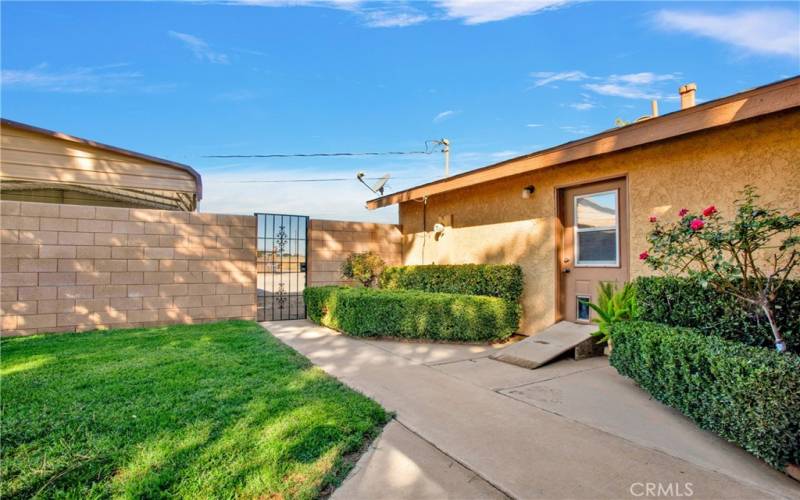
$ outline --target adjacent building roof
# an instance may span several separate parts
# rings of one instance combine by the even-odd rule
[[[202,182],[201,175],[195,170],[191,166],[156,157],[82,138],[55,131],[50,130],[3,118],[0,121],[1,126],[33,133],[102,150],[119,155],[139,160],[143,160],[149,163],[153,163],[180,170],[188,173],[194,178],[196,186],[195,192],[198,200],[202,199]]]
[[[414,187],[367,201],[367,208],[374,209],[524,173],[653,143],[778,112],[800,107],[800,76],[798,76],[654,118],[610,130],[578,140]]]

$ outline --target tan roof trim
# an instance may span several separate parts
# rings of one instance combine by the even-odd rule
[[[623,127],[606,131],[589,137],[491,165],[367,201],[366,207],[371,210],[410,200],[416,199],[557,165],[626,149],[712,128],[726,125],[767,114],[800,107],[800,76],[798,76],[703,104]]]
[[[202,179],[200,174],[194,169],[191,166],[156,157],[109,145],[55,131],[50,130],[3,118],[0,118],[0,123],[3,126],[48,136],[58,139],[90,146],[126,156],[179,169],[187,172],[195,178],[197,190],[197,200],[202,199]]]

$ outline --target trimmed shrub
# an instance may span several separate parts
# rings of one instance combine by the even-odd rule
[[[695,330],[647,322],[633,321],[614,324],[611,329],[613,345],[610,362],[619,373],[633,379],[656,399],[680,411],[700,426],[738,445],[781,471],[788,463],[800,464],[800,357],[792,353],[781,354],[771,350],[749,346],[706,335]]]
[[[387,267],[380,276],[380,287],[386,289],[418,290],[422,291],[499,297],[515,303],[519,302],[523,289],[523,273],[521,267],[517,265],[462,264],[464,265],[431,265]]]
[[[760,310],[750,309],[734,297],[719,292],[710,287],[705,288],[696,280],[689,278],[663,277],[640,277],[635,281],[638,310],[638,319],[676,326],[692,327],[704,333],[742,342],[749,345],[773,348],[774,341],[770,326]],[[786,342],[788,351],[800,354],[800,281],[787,281],[781,289],[775,303],[776,319]]]
[[[495,297],[422,292],[410,290],[382,290],[328,286],[307,288],[304,293],[309,318],[317,323],[354,336],[369,337],[398,337],[414,339],[479,342],[504,339],[512,335],[518,328],[520,309],[518,305]]]

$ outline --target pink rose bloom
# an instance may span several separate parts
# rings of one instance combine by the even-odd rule
[[[693,231],[697,231],[703,228],[705,224],[704,221],[698,218],[691,221],[690,227]]]
[[[703,215],[707,217],[711,216],[712,215],[718,211],[714,205],[710,205],[710,206],[703,210]]]
[[[657,221],[657,217],[653,215],[652,214],[649,218],[649,222],[651,223],[655,223]]]
[[[649,254],[646,250],[639,255],[639,259],[642,260],[646,260],[649,256]]]
[[[688,209],[684,208],[683,208],[678,212],[679,217],[683,217],[689,212]]]

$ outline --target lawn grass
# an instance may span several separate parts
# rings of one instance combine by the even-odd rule
[[[389,418],[380,405],[340,384],[252,322],[232,321],[212,324],[4,339],[0,345],[2,386],[2,483],[0,497],[21,497],[206,497],[313,498],[339,483],[350,467],[347,455],[359,451]]]

